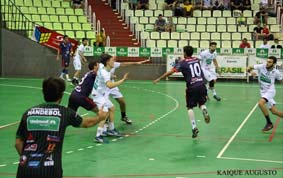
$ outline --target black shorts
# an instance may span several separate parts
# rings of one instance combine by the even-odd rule
[[[77,111],[80,106],[86,109],[87,110],[92,110],[96,107],[98,106],[93,102],[93,100],[91,98],[83,96],[75,91],[73,91],[69,98],[68,107],[74,110],[75,111]]]
[[[207,100],[207,90],[205,85],[201,85],[201,86],[191,89],[186,89],[186,99],[187,107],[190,108],[196,107],[197,105],[201,106],[201,105],[205,104],[205,103]]]
[[[70,59],[69,57],[62,57],[62,67],[69,67]]]

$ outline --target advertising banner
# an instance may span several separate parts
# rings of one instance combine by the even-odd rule
[[[38,25],[36,25],[34,29],[33,36],[33,40],[45,46],[47,46],[54,49],[58,50],[60,44],[63,40],[63,37],[64,35],[57,33],[58,32],[46,28]],[[77,41],[71,38],[69,38],[69,40],[72,45],[72,50],[75,51],[77,47],[78,43]]]

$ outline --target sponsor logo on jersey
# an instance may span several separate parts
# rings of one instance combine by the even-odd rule
[[[59,117],[49,116],[29,116],[27,119],[27,130],[32,131],[38,130],[51,131],[59,131],[60,122],[60,118]]]
[[[47,141],[52,142],[60,142],[60,138],[57,136],[48,135],[47,137]]]
[[[39,167],[40,161],[29,161],[28,163],[28,167]]]
[[[37,150],[37,146],[39,145],[36,144],[29,144],[25,146],[24,151],[36,151]]]
[[[262,74],[261,73],[260,80],[267,83],[271,83],[271,79],[269,77]]]
[[[44,155],[42,154],[34,153],[36,154],[30,154],[30,157],[42,157]]]

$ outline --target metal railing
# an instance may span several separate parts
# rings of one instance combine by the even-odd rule
[[[1,0],[1,6],[0,10],[1,18],[1,27],[7,29],[27,38],[31,38],[33,34],[35,23],[33,22],[29,19],[23,14],[18,6],[16,6],[14,0]]]

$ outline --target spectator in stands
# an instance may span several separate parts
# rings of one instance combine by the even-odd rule
[[[231,0],[231,8],[232,12],[234,10],[242,10],[243,8],[243,4],[242,0]]]
[[[178,17],[186,15],[185,14],[183,6],[182,8],[179,2],[176,2],[174,9],[174,16]]]
[[[272,47],[268,44],[268,41],[265,37],[263,40],[263,44],[259,47],[262,48],[268,49]]]
[[[259,4],[260,4],[260,8],[261,7],[267,8],[268,6],[268,0],[261,0]]]
[[[185,0],[183,7],[184,9],[184,15],[186,16],[190,16],[191,17],[193,13],[193,6],[191,2],[191,0]]]
[[[251,46],[249,42],[248,43],[246,38],[243,38],[243,39],[240,45],[239,44],[239,48],[251,48]]]
[[[254,32],[254,39],[257,40],[259,39],[257,38],[261,35],[263,27],[262,29],[261,24],[262,23],[258,22],[256,28],[255,26],[253,30]]]
[[[138,0],[137,10],[138,9],[140,9],[147,10],[149,6],[149,1],[147,0]]]
[[[202,7],[203,1],[201,0],[194,0],[194,4],[193,5],[194,9],[202,9]]]
[[[212,9],[215,10],[224,10],[224,7],[223,0],[215,0],[213,1],[212,2],[212,7],[213,5]]]
[[[280,45],[278,39],[276,39],[278,38],[274,39],[274,43],[271,47],[271,48],[275,48],[282,49],[282,45]]]
[[[274,36],[273,38],[273,34],[270,34],[270,32],[267,26],[267,24],[264,24],[261,34],[262,38],[266,38],[268,40],[273,40]]]
[[[213,9],[212,8],[212,1],[210,0],[203,0],[203,4],[202,9],[207,10]]]
[[[97,33],[96,38],[95,46],[98,47],[102,47],[106,46],[106,35],[103,29],[101,29],[100,32]]]
[[[135,10],[137,6],[137,0],[130,0],[128,1],[129,3],[129,7],[131,10]]]
[[[167,10],[173,10],[175,7],[175,3],[176,5],[177,0],[165,0],[164,3],[164,9]]]
[[[173,22],[172,17],[168,17],[167,20],[168,18],[166,25],[166,31],[169,32],[174,32],[175,30],[175,26]]]
[[[240,13],[240,15],[237,20],[239,26],[243,25],[246,26],[247,26],[247,22],[245,17],[244,17],[243,13]]]
[[[155,31],[162,32],[166,31],[165,30],[165,27],[166,23],[165,18],[164,20],[162,14],[159,14],[158,18],[155,22]]]
[[[223,7],[224,5],[224,10],[230,10],[230,0],[220,0],[219,1],[220,5],[222,3],[220,1],[222,1]]]
[[[243,10],[251,10],[251,1],[249,0],[243,0]]]
[[[261,7],[260,11],[255,14],[254,20],[254,24],[257,24],[258,22],[263,23],[261,24],[267,23],[268,14],[263,7],[262,9]]]
[[[83,0],[72,0],[73,7],[74,9],[79,8],[83,8],[84,7],[84,3]]]

